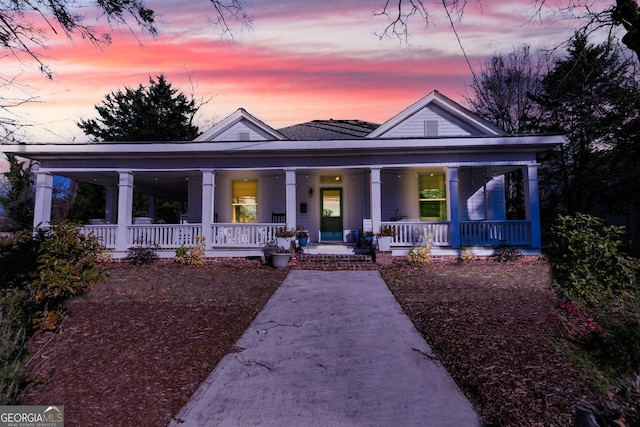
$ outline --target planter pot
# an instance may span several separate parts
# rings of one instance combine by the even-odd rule
[[[299,239],[298,237],[299,245],[302,246],[307,246],[308,242],[308,237],[300,237]]]
[[[271,261],[271,263],[274,268],[281,269],[286,268],[289,264],[289,263],[291,256],[289,253],[274,253],[270,255]]]
[[[277,246],[285,249],[289,249],[291,248],[291,244],[292,238],[290,237],[277,237],[276,240]]]
[[[391,246],[392,238],[391,236],[381,236],[377,238],[378,244],[378,250],[382,252],[387,252],[391,250]]]

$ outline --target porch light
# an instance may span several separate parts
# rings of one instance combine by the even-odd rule
[[[310,187],[308,191],[309,198],[312,198],[314,193],[314,191],[312,187]]]

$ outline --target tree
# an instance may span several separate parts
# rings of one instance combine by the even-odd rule
[[[83,130],[85,134],[93,137],[95,141],[153,141],[192,140],[196,138],[199,132],[197,127],[192,124],[193,118],[199,107],[193,98],[189,99],[182,93],[175,89],[166,81],[164,76],[160,75],[155,82],[150,76],[148,88],[141,85],[136,89],[127,88],[106,95],[101,104],[94,106],[101,118],[95,119],[80,120],[77,124]]]
[[[640,7],[637,0],[612,0],[610,5],[599,10],[594,9],[594,2],[590,0],[565,0],[564,4],[556,3],[559,13],[582,22],[581,29],[586,33],[602,29],[608,30],[610,37],[614,28],[622,27],[626,32],[621,41],[628,48],[640,57]],[[375,14],[388,16],[390,22],[379,37],[389,36],[397,38],[403,41],[407,41],[409,36],[409,20],[415,16],[421,17],[427,27],[428,26],[433,7],[428,6],[429,0],[385,0],[381,10]],[[462,18],[468,0],[443,0],[432,3],[442,5],[449,21],[455,30],[454,23]],[[546,0],[531,0],[531,4],[535,6],[539,14],[543,7],[551,3]]]
[[[62,33],[69,38],[79,37],[96,45],[107,45],[112,41],[109,33],[99,33],[96,29],[80,11],[95,8],[99,17],[105,18],[110,25],[125,25],[135,34],[133,23],[143,32],[155,36],[157,32],[154,10],[145,6],[144,0],[95,0],[91,2],[86,0],[73,1],[67,0],[12,0],[0,2],[0,47],[24,63],[26,58],[37,64],[44,76],[51,79],[53,72],[44,61],[41,52],[47,48],[47,35]],[[252,19],[247,12],[246,0],[209,0],[215,12],[215,17],[209,21],[224,36],[233,37],[234,24],[250,25]],[[22,118],[15,112],[18,107],[33,101],[35,97],[27,92],[24,97],[15,99],[0,96],[0,141],[10,141],[15,139],[16,131],[27,125]],[[19,88],[22,92],[26,89],[16,81],[15,77],[0,74],[0,87]]]
[[[97,9],[99,16],[105,17],[108,23],[128,26],[134,32],[130,24],[131,19],[142,31],[155,36],[157,32],[154,10],[146,7],[143,0],[95,0],[91,2],[85,1],[13,0],[0,3],[0,46],[19,57],[26,55],[38,63],[42,72],[50,78],[51,72],[38,53],[38,49],[46,47],[46,34],[62,32],[68,37],[78,36],[97,45],[108,44],[112,41],[109,33],[98,33],[94,27],[88,23],[86,17],[77,11],[93,6]],[[209,0],[217,15],[212,21],[213,25],[218,27],[222,34],[232,35],[232,26],[234,21],[243,24],[249,24],[252,18],[246,13],[246,0]],[[38,17],[42,19],[40,26],[34,21]]]
[[[532,55],[529,46],[524,46],[514,49],[506,55],[495,55],[485,62],[483,67],[470,86],[474,96],[466,99],[475,112],[509,133],[528,133],[534,131],[537,127],[540,114],[536,104],[531,97],[540,93],[542,87],[541,82],[547,59],[542,53],[538,52]]]
[[[10,171],[3,173],[9,184],[8,196],[0,198],[0,201],[7,211],[9,217],[14,221],[16,228],[23,229],[31,228],[33,224],[34,206],[34,193],[33,162],[29,161],[28,163],[20,161],[14,154],[5,154],[10,165]]]
[[[639,214],[637,191],[640,178],[637,165],[639,150],[636,143],[640,135],[640,86],[635,64],[616,44],[604,43],[596,46],[589,43],[586,34],[580,32],[575,35],[570,44],[566,56],[558,59],[542,81],[542,93],[534,98],[541,111],[541,131],[563,133],[567,138],[567,144],[545,159],[545,179],[540,186],[556,190],[554,194],[544,194],[560,204],[551,207],[556,212],[574,214],[579,212],[603,217],[610,223],[621,223],[620,218],[637,218]],[[634,235],[640,230],[631,231]],[[550,206],[548,198],[545,205]]]
[[[149,87],[140,86],[136,89],[127,88],[123,91],[112,92],[106,95],[101,104],[95,107],[100,115],[99,119],[79,120],[78,126],[96,141],[162,141],[193,140],[199,135],[199,129],[192,124],[193,117],[205,101],[201,101],[197,106],[193,96],[189,100],[186,95],[176,89],[161,75],[156,81],[149,77]],[[70,212],[70,218],[86,221],[87,219],[101,217],[95,209],[88,209],[88,205],[104,206],[104,202],[96,203],[97,198],[104,199],[104,192],[96,192],[90,185],[84,184],[79,187],[82,192],[81,197],[76,200]],[[156,213],[154,217],[173,223],[178,222],[178,206],[177,201],[155,198]],[[147,216],[148,202],[144,194],[134,193],[134,215]],[[83,197],[91,197],[91,203]]]

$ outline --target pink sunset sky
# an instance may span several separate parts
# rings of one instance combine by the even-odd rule
[[[196,98],[212,98],[195,117],[201,132],[241,107],[275,128],[316,119],[357,119],[381,123],[435,89],[463,104],[471,74],[440,1],[424,0],[431,13],[429,28],[417,15],[411,19],[409,45],[378,37],[389,22],[387,17],[373,15],[382,8],[383,0],[310,1],[306,0],[255,0],[247,9],[254,19],[251,29],[236,28],[233,41],[221,38],[219,32],[209,24],[215,13],[208,0],[172,1],[150,0],[146,4],[157,11],[159,34],[155,38],[123,28],[111,28],[113,44],[98,48],[80,39],[50,38],[43,58],[54,74],[50,81],[40,74],[33,63],[17,61],[10,56],[3,56],[1,73],[6,77],[16,76],[27,88],[4,88],[4,97],[20,97],[19,89],[37,97],[37,101],[21,106],[17,111],[25,122],[32,124],[26,131],[25,142],[81,142],[89,140],[74,123],[81,118],[95,117],[94,107],[111,91],[148,83],[148,77],[164,74],[172,85],[188,95],[193,90]],[[566,4],[568,0],[547,1],[543,10],[536,16],[533,0],[468,1],[462,20],[455,23],[462,43],[476,72],[488,56],[509,51],[516,46],[528,44],[532,49],[554,47],[567,40],[578,23],[561,19],[560,15],[547,8]],[[610,5],[611,1],[595,1],[600,9]]]

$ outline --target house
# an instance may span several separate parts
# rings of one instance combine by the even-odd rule
[[[106,187],[106,216],[84,226],[84,231],[99,236],[118,258],[137,241],[152,242],[165,249],[164,256],[173,256],[176,247],[193,244],[197,235],[205,238],[207,256],[240,256],[261,254],[261,248],[273,238],[277,227],[303,227],[310,232],[311,251],[348,249],[356,232],[377,231],[384,224],[396,229],[391,249],[397,256],[429,241],[435,253],[458,255],[461,245],[489,251],[502,243],[517,246],[527,253],[539,253],[541,246],[536,155],[565,142],[561,135],[509,135],[435,90],[381,125],[355,120],[318,120],[276,130],[241,108],[191,142],[148,142],[5,145],[5,151],[38,161],[35,224],[45,224],[50,220],[53,176],[58,175]],[[134,191],[180,201],[186,208],[177,224],[154,224],[153,213],[143,218],[131,218]]]

